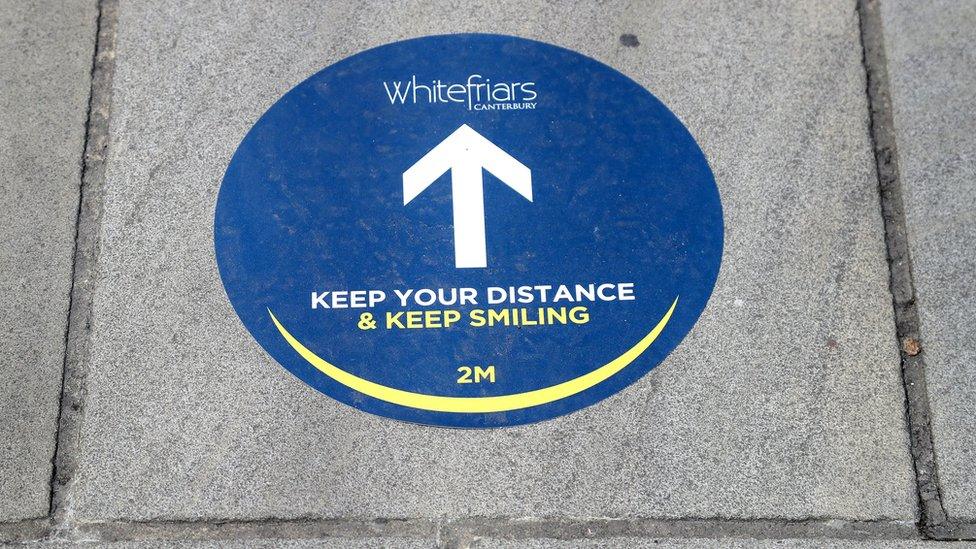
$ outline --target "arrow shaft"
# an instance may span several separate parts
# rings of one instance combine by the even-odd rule
[[[456,268],[483,268],[487,266],[486,224],[485,220],[482,167],[478,162],[461,161],[455,163],[451,170],[454,235],[454,241]]]
[[[409,203],[449,169],[451,173],[455,260],[457,268],[487,268],[486,222],[483,189],[483,169],[489,172],[529,201],[533,200],[530,169],[463,123],[459,128],[432,149],[403,173],[403,205]]]

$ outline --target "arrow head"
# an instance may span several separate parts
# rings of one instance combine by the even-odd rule
[[[487,170],[528,200],[532,202],[531,170],[471,128],[464,124],[433,148],[403,174],[403,188],[405,205],[422,192],[449,169],[451,175],[455,262],[456,268],[483,268],[487,266],[486,224],[484,207],[483,170]]]
[[[459,128],[438,144],[407,170],[403,174],[404,205],[408,204],[448,170],[475,165],[486,170],[528,200],[532,202],[531,170],[466,124],[462,124]]]

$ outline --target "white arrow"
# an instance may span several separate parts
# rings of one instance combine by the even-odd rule
[[[451,170],[455,258],[456,268],[483,268],[487,266],[486,225],[484,205],[482,168],[486,170],[531,202],[532,198],[531,170],[464,123],[402,174],[405,206],[447,171]]]

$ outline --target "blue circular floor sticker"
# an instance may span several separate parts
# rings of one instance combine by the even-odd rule
[[[714,287],[722,257],[723,219],[719,194],[704,154],[681,122],[651,93],[612,68],[568,49],[510,36],[463,34],[417,38],[370,49],[329,66],[290,90],[259,119],[240,144],[224,176],[215,212],[215,254],[225,289],[239,317],[260,345],[299,379],[336,400],[377,415],[437,426],[476,428],[525,424],[572,412],[619,392],[659,364],[694,326]]]

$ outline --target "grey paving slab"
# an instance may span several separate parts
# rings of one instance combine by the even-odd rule
[[[485,539],[471,540],[470,548],[488,549],[543,548],[550,549],[573,548],[631,548],[635,549],[656,548],[682,549],[684,548],[759,549],[922,549],[947,546],[945,542],[932,542],[908,540],[847,540],[825,539],[770,539],[764,540],[724,538],[718,539],[703,539],[699,538],[675,539],[620,538],[609,538],[594,540],[554,540],[550,539],[528,540],[507,540]],[[953,549],[969,549],[976,546],[974,543],[954,543],[949,546]]]
[[[478,540],[471,543],[472,548],[538,548],[612,547],[641,549],[654,547],[679,549],[684,548],[761,549],[773,548],[792,549],[812,549],[816,548],[843,549],[918,549],[945,544],[941,542],[932,542],[893,540],[873,540],[865,541],[818,539],[792,539],[770,540],[735,539],[702,539],[698,538],[680,539],[612,538],[608,539],[579,541],[539,540],[500,541],[496,540]]]
[[[242,539],[236,540],[228,539],[201,541],[181,540],[154,540],[109,542],[89,541],[66,543],[36,543],[25,545],[30,549],[67,549],[81,547],[112,549],[276,549],[300,549],[323,548],[350,549],[380,549],[391,548],[414,549],[431,549],[437,546],[436,541],[432,539],[428,540],[411,538],[380,538],[362,539],[340,538],[319,538],[315,539]],[[25,547],[23,544],[9,547]]]
[[[237,549],[301,549],[322,548],[351,549],[392,549],[396,548],[411,549],[432,549],[438,546],[434,540],[423,540],[399,538],[354,539],[342,538],[328,538],[324,539],[292,540],[226,540],[199,542],[173,542],[161,543],[157,541],[117,543],[106,546],[111,549],[149,549],[159,547],[166,549],[220,549],[224,548]]]
[[[972,70],[976,63],[976,4],[947,1],[925,2],[889,1],[882,4],[882,10],[900,168],[916,287],[932,416],[934,441],[944,504],[950,516],[971,521],[976,520],[976,353],[976,184],[976,74]]]
[[[824,539],[789,539],[763,540],[723,538],[717,539],[688,538],[681,539],[621,537],[579,540],[535,539],[521,540],[505,540],[486,538],[460,540],[457,547],[468,547],[472,549],[527,549],[542,548],[546,549],[579,548],[661,548],[782,549],[924,549],[947,546],[946,542],[902,540],[869,540],[863,541]],[[399,548],[414,549],[439,547],[437,541],[401,538],[380,538],[365,540],[338,538],[322,538],[301,540],[262,539],[203,541],[153,541],[76,544],[39,543],[27,545],[30,549],[58,549],[72,547],[103,547],[107,549],[134,549],[153,548],[176,549],[207,549],[211,548],[256,549],[272,548],[297,549],[320,547],[359,549]],[[976,543],[953,543],[947,545],[952,549],[969,549],[976,547]]]
[[[913,522],[915,511],[878,202],[869,138],[857,20],[853,3],[582,4],[571,8],[548,2],[368,2],[350,6],[310,3],[270,6],[164,1],[121,4],[99,284],[95,296],[89,388],[73,511],[81,518],[144,519],[377,516],[392,517],[491,516],[822,517]],[[688,124],[714,168],[726,210],[726,258],[714,297],[697,327],[668,360],[637,384],[594,407],[541,424],[495,431],[450,431],[382,420],[335,403],[297,381],[269,359],[240,325],[221,288],[212,251],[212,215],[222,174],[244,132],[279,96],[318,69],[365,48],[411,36],[462,31],[506,32],[563,45],[605,61],[651,89]],[[618,37],[634,33],[640,46],[624,46]]]
[[[95,27],[95,4],[93,0],[29,2],[0,1],[0,201],[3,210],[0,219],[0,521],[37,517],[48,512],[52,457],[54,448],[73,253],[74,233]]]
[[[165,549],[220,549],[224,548],[235,549],[301,549],[322,548],[351,549],[391,549],[395,548],[412,549],[432,549],[438,546],[434,539],[427,540],[404,538],[385,538],[363,539],[337,538],[320,538],[318,539],[286,540],[278,539],[197,541],[173,542],[161,542],[156,540],[141,542],[119,542],[106,545],[107,549],[150,549],[159,547]]]

